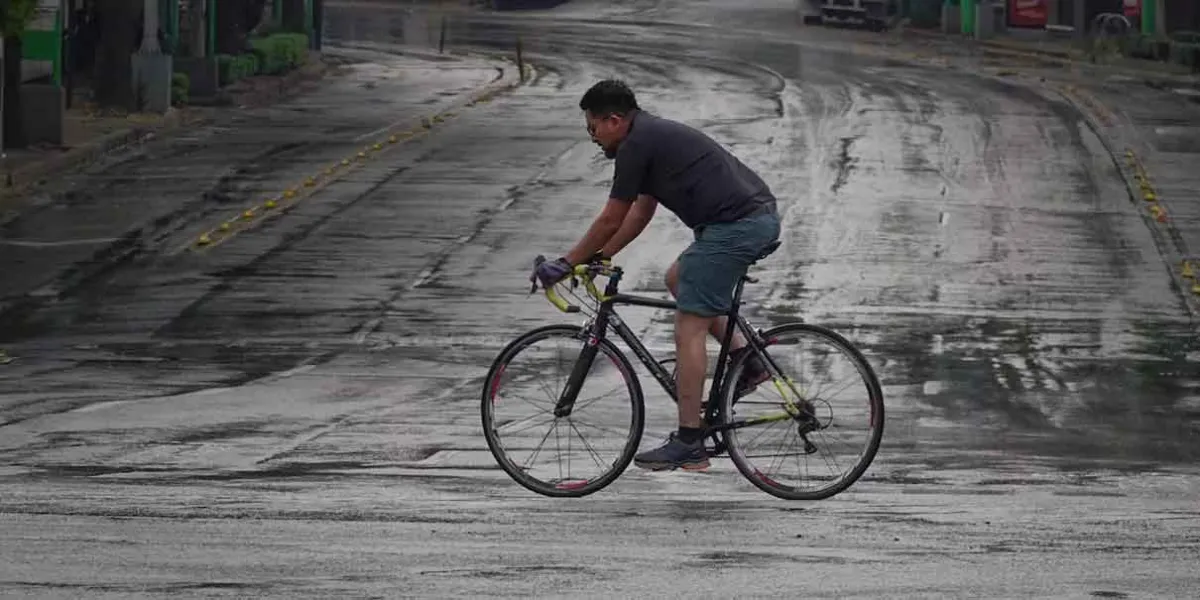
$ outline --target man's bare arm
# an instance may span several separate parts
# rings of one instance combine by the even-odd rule
[[[577,265],[585,263],[621,229],[633,203],[615,198],[610,198],[603,210],[596,218],[586,234],[580,241],[565,257],[571,265]]]
[[[607,241],[601,249],[603,255],[610,258],[614,256],[635,239],[639,236],[652,219],[656,211],[658,200],[652,196],[641,194],[630,209],[616,233]]]

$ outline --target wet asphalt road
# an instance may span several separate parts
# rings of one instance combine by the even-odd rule
[[[611,3],[627,23],[608,23],[594,2],[572,2],[556,17],[456,16],[448,30],[451,45],[507,49],[519,32],[537,76],[511,94],[472,110],[323,190],[296,212],[202,254],[172,253],[195,227],[160,230],[157,244],[60,300],[22,314],[4,342],[20,360],[0,368],[0,589],[7,595],[135,597],[230,595],[393,597],[559,595],[866,596],[1187,597],[1200,581],[1192,571],[1200,552],[1198,348],[1193,321],[1102,147],[1068,107],[1029,90],[979,80],[970,72],[894,62],[861,50],[871,35],[795,27],[787,3],[763,0],[735,10],[716,2]],[[526,492],[497,469],[480,433],[478,398],[489,361],[517,333],[548,322],[575,322],[529,292],[524,278],[533,255],[563,252],[603,203],[612,168],[588,141],[575,104],[592,81],[615,73],[629,80],[647,109],[701,126],[765,175],[785,210],[784,246],[755,269],[762,282],[747,289],[752,321],[763,324],[799,317],[840,330],[864,349],[884,384],[888,420],[881,452],[863,479],[843,495],[818,503],[783,503],[756,490],[723,458],[706,474],[647,474],[632,468],[610,488],[581,501],[550,500]],[[329,141],[294,154],[322,165],[389,118],[373,110],[370,86],[341,86],[315,97],[309,128],[323,122]],[[330,38],[367,52],[437,39],[405,12],[361,5],[330,8]],[[629,271],[625,291],[663,295],[662,273],[691,235],[664,210],[618,261]],[[670,315],[629,307],[621,313],[655,353],[670,350]],[[675,407],[639,367],[647,397],[646,448],[672,427]],[[308,167],[275,165],[260,175],[274,189]],[[258,113],[259,136],[273,127]],[[255,195],[234,184],[235,200]]]

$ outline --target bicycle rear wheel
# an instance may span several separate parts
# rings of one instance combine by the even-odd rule
[[[794,500],[821,500],[840,493],[857,481],[873,461],[881,442],[884,420],[884,408],[881,387],[873,370],[862,354],[842,336],[824,327],[801,323],[790,323],[763,332],[766,350],[786,379],[778,389],[771,380],[760,384],[756,390],[735,400],[732,388],[720,400],[727,422],[765,420],[726,432],[729,455],[740,472],[759,489],[780,498]],[[786,414],[783,393],[794,399],[793,387],[812,405],[817,421],[814,428],[798,418],[772,419]],[[729,377],[736,382],[745,366],[740,360],[731,366]],[[796,355],[795,349],[809,350],[811,359]],[[795,478],[781,474],[794,466]]]
[[[601,341],[570,415],[556,418],[554,408],[590,336],[583,327],[572,325],[552,325],[529,331],[512,342],[497,356],[484,382],[481,411],[484,433],[490,450],[503,470],[518,483],[536,493],[553,497],[582,497],[598,491],[613,482],[630,464],[640,443],[644,424],[644,399],[631,363],[616,346],[607,340]]]

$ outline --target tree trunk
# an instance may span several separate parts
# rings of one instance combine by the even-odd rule
[[[100,38],[97,47],[94,82],[96,100],[101,107],[123,109],[132,111],[137,109],[133,87],[131,59],[140,35],[139,29],[143,0],[96,0],[97,14],[100,24]]]
[[[4,76],[3,103],[3,145],[6,149],[19,148],[26,148],[26,143],[22,119],[22,109],[20,99],[20,91],[22,75],[21,68],[21,38],[14,36],[4,38],[4,58],[3,62]]]

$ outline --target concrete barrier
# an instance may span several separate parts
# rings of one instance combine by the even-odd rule
[[[64,143],[64,128],[66,95],[63,87],[51,84],[27,84],[21,85],[21,115],[26,141],[29,145],[44,144],[60,146]]]

